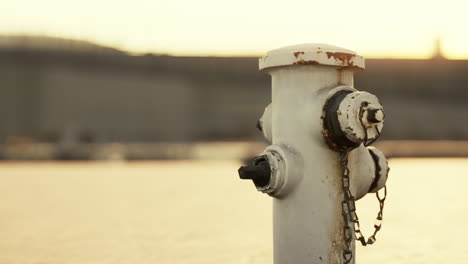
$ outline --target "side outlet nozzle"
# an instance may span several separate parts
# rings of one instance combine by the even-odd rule
[[[238,170],[239,176],[242,179],[248,179],[252,180],[257,187],[262,187],[267,186],[270,180],[271,176],[271,170],[270,165],[266,156],[262,155],[254,158],[252,160],[248,165],[240,167]]]

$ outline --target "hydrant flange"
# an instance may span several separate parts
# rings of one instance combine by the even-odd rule
[[[253,181],[258,191],[265,193],[271,196],[279,198],[291,192],[296,184],[302,179],[302,175],[301,171],[303,167],[303,160],[301,155],[287,146],[283,145],[269,145],[261,155],[252,159],[249,165],[240,167],[238,171],[241,179],[249,179]],[[263,167],[268,165],[268,168]]]
[[[351,87],[336,87],[334,93],[327,101],[324,107],[324,131],[323,133],[328,144],[331,148],[337,151],[348,151],[357,147],[362,143],[366,145],[373,142],[378,138],[383,127],[384,119],[383,107],[380,103],[377,97],[367,92],[358,91]]]

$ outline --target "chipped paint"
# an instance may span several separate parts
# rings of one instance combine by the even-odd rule
[[[353,67],[354,65],[354,59],[356,55],[354,54],[345,53],[341,52],[326,52],[328,58],[334,58],[336,62],[344,66]]]
[[[296,59],[300,56],[298,55],[304,54],[304,52],[302,51],[297,51],[299,52],[295,52],[293,53]]]
[[[334,218],[334,222],[332,225],[336,228],[330,229],[329,236],[331,243],[330,250],[328,253],[328,263],[333,264],[337,264],[341,263],[343,250],[345,248],[344,241],[344,221],[343,217]],[[342,214],[342,208],[341,197],[343,197],[343,191],[341,177],[343,168],[339,161],[339,156],[334,160],[335,164],[336,172],[332,175],[333,177],[328,178],[328,184],[333,187],[331,188],[336,191],[330,195],[332,195],[331,199],[335,201],[333,210],[337,216]],[[338,153],[335,154],[338,156]]]
[[[293,64],[298,65],[319,65],[320,63],[318,61],[314,60],[308,60],[306,61],[302,59],[300,60],[299,60],[293,63]]]

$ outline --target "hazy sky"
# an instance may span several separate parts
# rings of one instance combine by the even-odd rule
[[[287,45],[311,42],[329,43],[351,49],[368,57],[427,57],[431,55],[435,38],[441,36],[444,54],[451,58],[468,58],[468,0],[421,1],[401,0],[382,1],[374,0],[333,1],[293,0],[274,1],[236,0],[229,1],[215,0],[150,0],[117,1],[112,0],[3,0],[0,6],[0,34],[36,34],[83,39],[128,50],[134,52],[146,52],[167,53],[177,55],[259,55],[271,49]]]

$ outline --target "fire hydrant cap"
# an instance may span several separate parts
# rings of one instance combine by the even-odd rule
[[[357,70],[363,70],[365,67],[365,61],[363,57],[358,55],[353,51],[338,47],[326,44],[301,44],[281,48],[270,51],[263,57],[259,61],[259,69],[264,70],[268,68],[275,67],[293,65],[322,65],[353,68]]]

